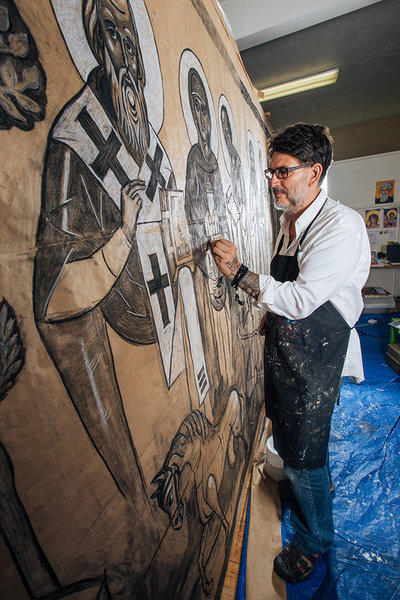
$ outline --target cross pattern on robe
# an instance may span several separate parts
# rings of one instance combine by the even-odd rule
[[[154,279],[148,282],[148,286],[150,295],[156,294],[159,302],[163,323],[164,329],[170,322],[167,303],[164,289],[169,287],[169,281],[167,273],[161,275],[161,272],[157,254],[153,254],[149,255],[149,258]]]
[[[165,178],[163,176],[160,171],[163,155],[163,151],[161,147],[157,144],[153,160],[149,154],[146,155],[146,163],[151,171],[151,175],[150,180],[148,186],[146,190],[146,194],[150,201],[152,202],[157,189],[157,184],[164,188],[166,184]]]
[[[94,120],[85,107],[84,107],[76,118],[89,137],[94,143],[99,151],[98,155],[90,165],[97,176],[103,181],[108,171],[111,169],[121,185],[124,186],[129,180],[128,176],[118,160],[117,156],[122,144],[113,130],[111,132],[107,138],[104,137]]]

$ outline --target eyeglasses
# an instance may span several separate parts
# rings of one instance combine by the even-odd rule
[[[290,167],[279,167],[276,169],[271,169],[269,168],[264,171],[265,177],[270,182],[275,174],[278,179],[283,179],[287,178],[290,172],[299,169],[314,165],[314,163],[306,163],[301,165]]]

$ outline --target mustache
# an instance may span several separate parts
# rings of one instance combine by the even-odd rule
[[[125,66],[119,70],[118,77],[118,84],[120,89],[128,87],[132,88],[137,96],[139,96],[140,92],[136,81],[131,75],[127,68]]]
[[[283,188],[278,187],[280,186],[274,186],[273,188],[272,186],[272,191],[274,194],[278,193],[282,193],[286,194],[286,190]]]

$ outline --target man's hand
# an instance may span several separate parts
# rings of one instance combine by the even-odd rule
[[[211,252],[218,268],[221,273],[231,281],[232,281],[238,270],[240,265],[240,262],[237,257],[237,247],[231,242],[221,237],[218,241],[211,241]]]
[[[222,238],[217,241],[211,241],[211,251],[218,268],[223,275],[224,275],[232,282],[239,269],[241,264],[237,257],[237,250],[236,245],[223,238]],[[257,299],[260,293],[260,288],[259,275],[248,270],[247,270],[238,283],[238,286],[251,296],[252,298]]]
[[[130,243],[136,230],[136,228],[138,215],[143,203],[141,195],[147,186],[143,180],[136,179],[127,183],[121,190],[121,229]]]

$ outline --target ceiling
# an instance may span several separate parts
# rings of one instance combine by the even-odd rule
[[[275,0],[220,0],[220,5],[226,16],[241,53],[243,62],[254,85],[258,89],[339,67],[338,81],[333,85],[263,103],[264,110],[270,113],[271,127],[276,130],[288,124],[300,121],[325,124],[332,128],[342,128],[369,121],[387,119],[400,115],[400,0],[286,0],[278,4]]]

